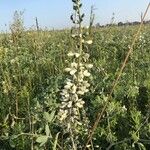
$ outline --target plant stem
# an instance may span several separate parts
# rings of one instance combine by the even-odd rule
[[[77,150],[77,149],[74,139],[73,133],[71,127],[70,130],[71,139],[73,150]]]

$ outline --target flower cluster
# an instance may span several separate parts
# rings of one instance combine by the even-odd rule
[[[83,108],[84,103],[85,103],[83,99],[83,95],[89,91],[90,84],[89,84],[87,79],[89,78],[91,74],[90,75],[89,68],[90,70],[93,66],[92,64],[88,64],[87,62],[89,58],[89,54],[85,53],[80,54],[78,53],[69,52],[67,57],[71,57],[73,61],[70,66],[70,67],[65,69],[65,70],[69,75],[69,76],[66,80],[66,82],[63,90],[61,91],[62,101],[58,115],[59,117],[60,122],[65,122],[68,128],[73,124],[76,125],[80,125],[80,109]]]

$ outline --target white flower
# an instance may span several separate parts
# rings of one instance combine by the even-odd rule
[[[66,80],[67,82],[71,82],[71,79],[67,78]]]
[[[65,98],[69,98],[69,94],[67,93],[68,94],[64,94],[64,98],[67,99]]]
[[[81,63],[79,63],[79,66],[82,67],[84,65]]]
[[[78,125],[80,125],[81,127],[82,123],[78,121],[77,121],[76,121]]]
[[[66,73],[67,72],[70,72],[71,70],[71,68],[65,68]]]
[[[70,72],[71,75],[73,75],[78,71],[76,69],[72,69]]]
[[[78,77],[74,74],[75,75],[71,75],[73,76],[73,80],[76,80],[77,78]]]
[[[84,76],[89,77],[90,75],[90,73],[86,70],[83,72]]]
[[[81,55],[79,53],[75,53],[75,57],[77,58]]]
[[[72,91],[71,91],[73,94],[77,92],[76,91],[77,88],[74,84],[72,87]]]
[[[89,89],[85,89],[84,91],[85,93],[89,92]]]
[[[77,34],[72,34],[71,37],[73,38],[77,36]]]
[[[10,63],[13,64],[17,61],[15,59],[11,59]]]
[[[77,68],[78,64],[76,62],[72,62],[74,63],[71,63],[71,67],[74,68],[74,67]]]
[[[78,101],[78,97],[77,93],[75,93],[72,95],[72,99],[74,102]]]
[[[92,40],[90,40],[86,41],[86,43],[90,45],[94,42]]]
[[[73,111],[75,115],[78,115],[78,111],[77,108],[73,108]]]
[[[93,64],[89,64],[88,63],[87,68],[90,68],[90,70],[93,66]]]
[[[88,148],[89,148],[92,146],[90,145],[85,146]]]
[[[85,60],[88,60],[90,56],[88,53],[85,53],[83,57],[84,57]]]
[[[89,34],[88,30],[85,34],[88,36]]]
[[[67,55],[70,57],[74,56],[74,53],[73,52],[69,52]]]
[[[84,103],[86,103],[84,101],[80,99],[76,104],[76,105],[78,108],[82,108]]]
[[[67,107],[70,108],[72,107],[72,101],[69,101]]]
[[[79,72],[78,77],[78,79],[81,83],[83,81],[84,75],[82,72]]]
[[[73,84],[73,82],[72,84],[69,80],[64,87],[66,89],[70,89]]]
[[[9,40],[10,43],[13,43],[13,40]]]
[[[60,116],[62,116],[58,119],[61,121],[65,120],[67,117],[68,111],[66,110],[60,110]]]
[[[66,84],[72,86],[74,84],[70,82],[72,81],[67,81]]]
[[[79,34],[79,37],[82,37],[82,34]]]
[[[68,94],[67,90],[65,89],[63,89],[61,93],[59,94],[64,95]]]
[[[67,99],[70,97],[62,97],[62,101],[65,102],[66,102],[70,99]]]
[[[87,86],[84,86],[80,87],[80,92],[78,93],[87,93],[89,90],[85,87]]]
[[[84,86],[89,87],[90,87],[90,85],[87,81],[83,81]]]
[[[84,66],[80,66],[80,70],[84,70],[86,68]]]
[[[82,95],[84,95],[84,91],[80,90],[77,92],[77,94]]]
[[[69,122],[67,125],[67,126],[68,131],[71,127],[71,124]]]
[[[97,148],[99,148],[99,145],[94,146]]]
[[[69,56],[67,57],[71,57],[75,56],[77,58],[81,55],[78,53],[69,52],[67,55]]]
[[[126,109],[125,105],[121,108],[125,111],[127,111],[127,107]]]
[[[89,29],[89,26],[84,27],[87,29]]]
[[[66,102],[62,102],[60,108],[62,109],[66,107]]]

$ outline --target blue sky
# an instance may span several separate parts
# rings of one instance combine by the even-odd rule
[[[0,5],[0,30],[4,30],[9,27],[9,25],[12,21],[13,14],[15,10],[21,11],[25,9],[24,16],[25,27],[30,27],[35,24],[35,17],[37,17],[39,21],[39,23],[41,27],[56,28],[64,28],[69,27],[71,26],[71,22],[69,19],[72,12],[72,4],[71,0],[1,0]],[[101,24],[109,23],[111,19],[113,11],[115,14],[115,20],[116,22],[121,21],[125,22],[126,21],[131,21],[140,20],[140,13],[144,11],[150,1],[150,0],[82,0],[83,4],[83,12],[85,12],[87,18],[85,22],[87,22],[89,15],[91,5],[94,5],[96,9],[95,12],[96,16],[95,23],[99,22]],[[150,19],[150,10],[149,13],[146,19]],[[7,25],[5,28],[5,24]]]

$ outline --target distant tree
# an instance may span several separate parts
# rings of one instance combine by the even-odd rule
[[[101,27],[100,23],[97,23],[96,25],[96,29],[97,28]]]
[[[123,22],[119,22],[118,25],[119,26],[123,26],[125,24]]]

